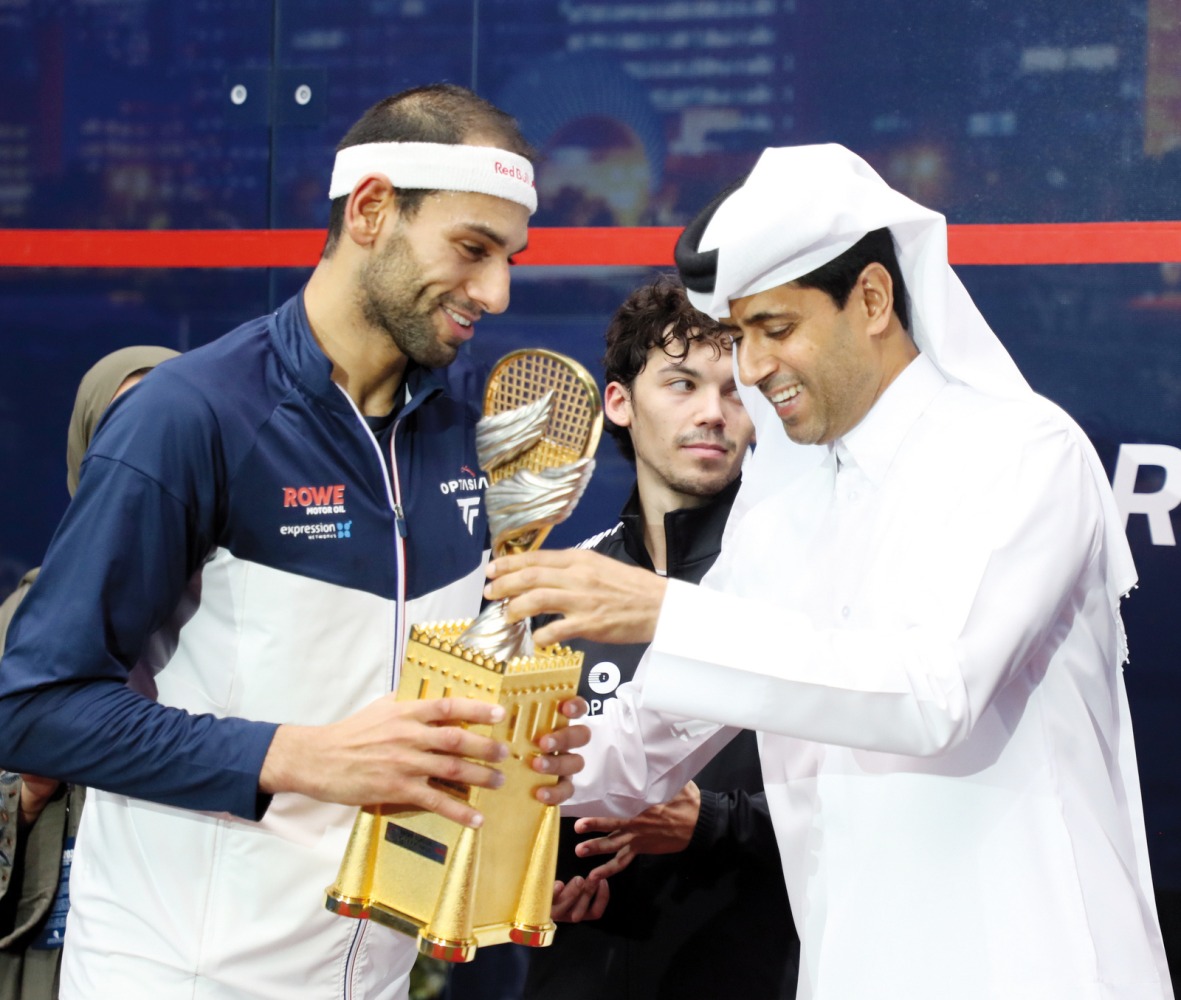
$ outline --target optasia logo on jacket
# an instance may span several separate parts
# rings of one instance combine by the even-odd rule
[[[460,466],[462,475],[450,480],[439,482],[440,490],[445,497],[454,494],[470,494],[455,496],[455,500],[464,524],[470,536],[474,534],[476,520],[479,516],[482,491],[488,487],[488,478],[484,475],[478,475],[470,466]]]
[[[307,516],[347,513],[344,483],[324,486],[299,486],[282,488],[284,508],[302,509]],[[317,540],[332,539],[346,539],[351,537],[352,521],[331,520],[280,526],[281,535]]]

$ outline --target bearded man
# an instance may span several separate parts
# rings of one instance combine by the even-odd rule
[[[400,704],[391,693],[411,621],[468,618],[478,612],[488,540],[463,500],[479,500],[475,442],[483,380],[458,352],[483,316],[508,307],[511,256],[523,248],[536,197],[527,147],[511,117],[461,87],[436,85],[398,94],[368,109],[338,148],[330,190],[331,223],[323,255],[303,291],[274,311],[177,360],[110,409],[90,447],[76,495],[11,629],[0,673],[0,761],[6,767],[92,787],[74,859],[60,996],[64,998],[403,998],[416,951],[413,939],[371,922],[340,919],[324,909],[324,889],[334,879],[358,805],[383,804],[426,810],[475,827],[482,817],[435,782],[497,787],[507,747],[464,728],[494,722],[504,710],[463,698]],[[560,782],[537,793],[546,803],[562,801],[579,758],[561,751],[586,735],[578,726],[547,738],[534,766]]]

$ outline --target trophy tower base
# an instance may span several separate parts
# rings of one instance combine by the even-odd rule
[[[454,696],[498,703],[505,708],[505,719],[495,726],[471,727],[509,745],[509,756],[500,767],[506,781],[498,790],[449,784],[446,791],[469,802],[484,815],[484,823],[477,831],[428,812],[387,812],[381,807],[366,807],[358,813],[336,883],[327,890],[326,908],[342,916],[373,920],[416,937],[421,953],[452,962],[470,962],[479,946],[513,942],[541,948],[552,943],[555,927],[549,915],[557,853],[558,810],[535,799],[534,789],[557,781],[532,770],[531,760],[540,753],[536,740],[566,724],[559,705],[576,694],[583,656],[561,646],[538,648],[533,655],[503,662],[466,648],[457,641],[468,622],[413,627],[397,691],[400,700]]]

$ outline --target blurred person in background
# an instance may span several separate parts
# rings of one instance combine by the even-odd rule
[[[85,788],[31,775],[0,771],[0,995],[5,1000],[50,1000],[56,998],[69,895],[69,874],[75,838],[85,795]],[[135,346],[114,351],[94,364],[81,379],[70,420],[67,441],[67,486],[71,498],[77,489],[83,459],[99,421],[109,406],[161,363],[179,354],[165,347]],[[0,606],[0,649],[2,653],[11,618],[39,573],[39,567],[28,570],[13,593]]]
[[[483,502],[479,484],[457,498],[439,487],[474,465],[485,373],[461,351],[483,317],[507,309],[513,256],[523,250],[536,201],[529,148],[513,118],[464,87],[439,83],[402,92],[370,106],[339,143],[326,193],[331,205],[324,249],[304,288],[278,308],[167,364],[111,411],[91,444],[79,488],[46,554],[41,573],[14,618],[0,670],[0,763],[14,770],[73,780],[89,790],[71,877],[71,908],[61,976],[62,1000],[193,997],[399,1000],[417,952],[413,939],[379,923],[336,915],[324,906],[360,805],[423,810],[475,828],[484,819],[453,785],[499,788],[508,747],[477,730],[503,718],[503,708],[463,697],[401,702],[393,694],[411,622],[472,617],[478,611],[489,538],[457,499]],[[540,737],[532,768],[556,781],[534,790],[540,801],[557,805],[570,794],[586,728],[575,725]],[[564,710],[571,718],[583,710],[573,698]]]

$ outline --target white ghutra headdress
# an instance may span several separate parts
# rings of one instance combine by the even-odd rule
[[[766,149],[745,180],[722,193],[683,231],[676,248],[676,262],[692,305],[715,318],[729,316],[731,300],[762,292],[800,278],[844,253],[868,233],[885,227],[891,231],[908,297],[911,335],[919,349],[951,380],[999,397],[1018,397],[1032,390],[948,263],[946,218],[889,187],[867,162],[841,145],[830,144]],[[824,447],[797,445],[788,438],[773,408],[756,388],[739,385],[741,395],[756,424],[758,445],[753,459],[748,462],[735,510],[743,510],[820,459]],[[1136,583],[1135,567],[1106,473],[1090,441],[1079,431],[1103,503],[1109,563],[1108,586],[1115,601]]]

